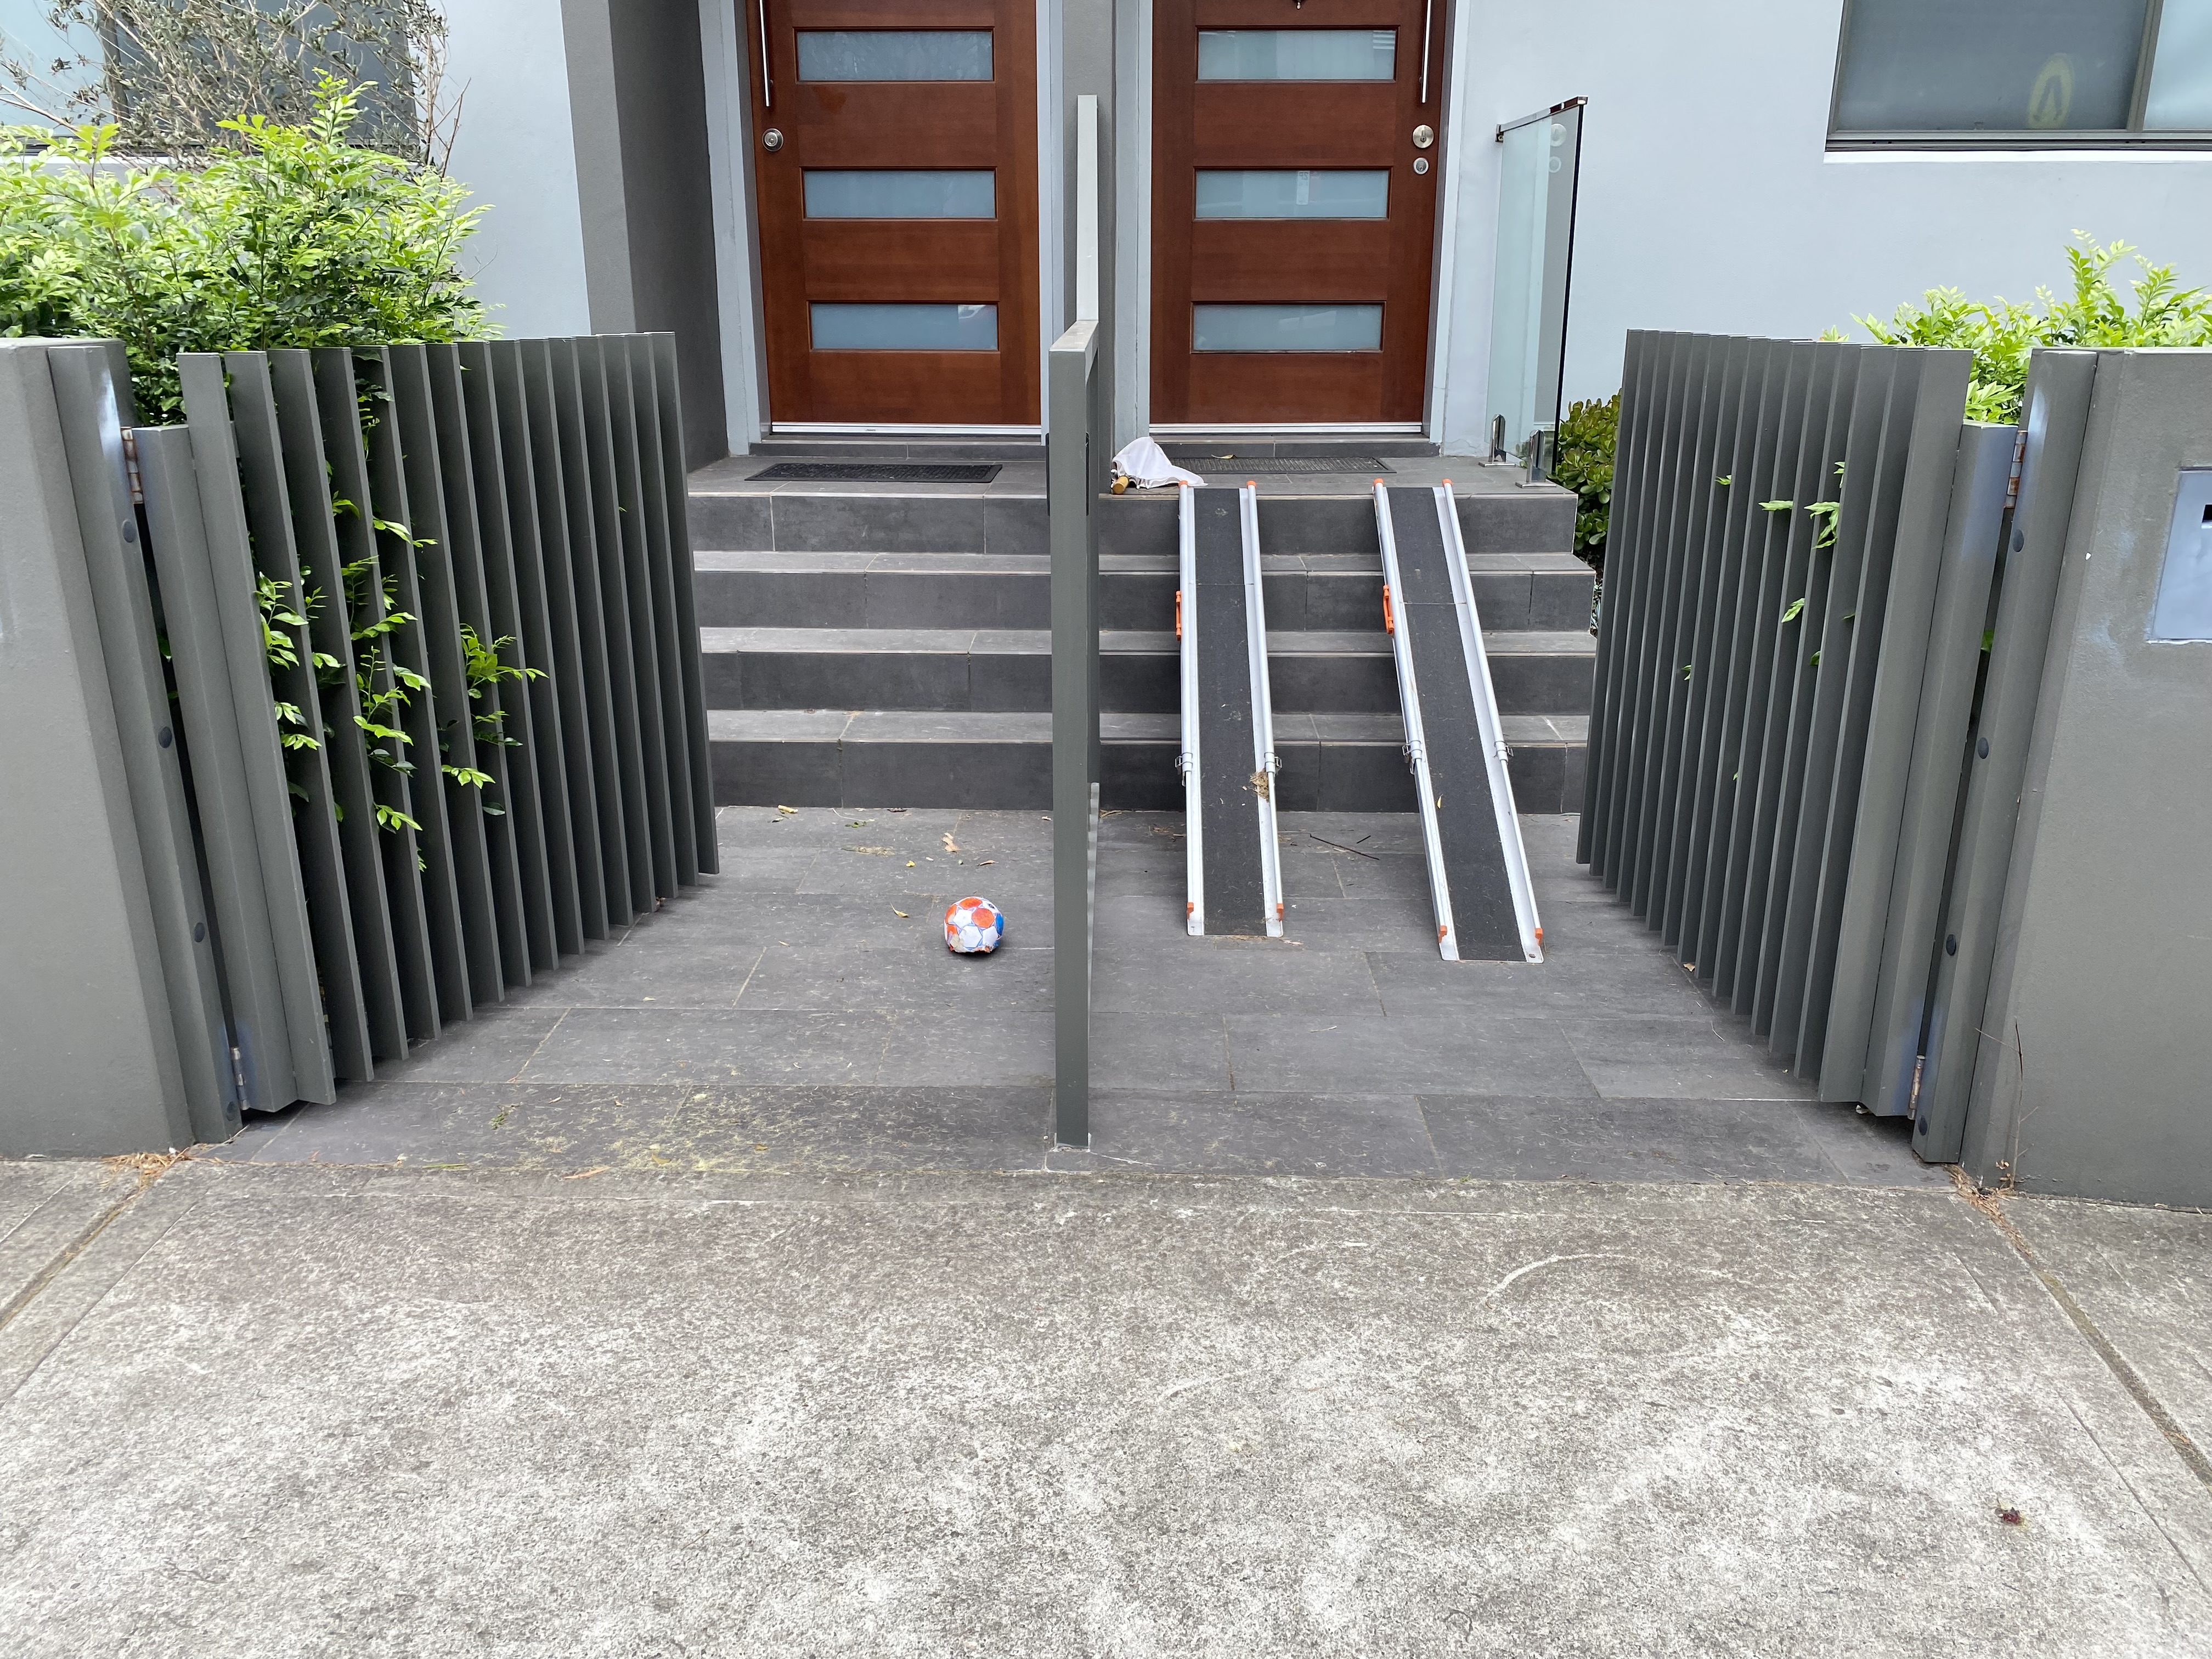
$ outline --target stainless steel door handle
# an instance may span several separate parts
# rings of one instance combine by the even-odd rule
[[[766,8],[767,0],[757,0],[760,35],[764,108],[772,108],[773,103],[769,53],[769,27]]]

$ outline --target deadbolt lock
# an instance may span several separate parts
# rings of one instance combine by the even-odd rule
[[[1412,136],[1415,148],[1425,149],[1431,147],[1435,140],[1435,131],[1428,125],[1421,125],[1415,128]]]
[[[781,150],[784,143],[784,136],[779,129],[771,127],[766,130],[763,136],[763,143],[765,149],[771,152]]]

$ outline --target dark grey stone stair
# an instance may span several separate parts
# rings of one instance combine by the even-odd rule
[[[765,464],[765,454],[695,477],[690,503],[716,794],[723,803],[1045,808],[1049,799],[1049,572],[1042,502],[1012,461],[1012,487],[921,492],[748,485],[738,469]],[[1308,492],[1261,500],[1280,804],[1287,810],[1412,810],[1389,637],[1381,629],[1381,567],[1367,496]],[[1592,574],[1567,551],[1573,503],[1564,493],[1497,488],[1458,499],[1520,805],[1532,812],[1578,808],[1594,651],[1587,627]],[[1177,806],[1175,500],[1164,495],[1102,499],[1102,796],[1109,806]]]

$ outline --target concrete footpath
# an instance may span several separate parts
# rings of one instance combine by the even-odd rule
[[[2212,1653],[2211,1217],[2038,1200],[1978,1206],[1952,1192],[1796,1185],[1261,1179],[1141,1174],[672,1175],[375,1170],[185,1161],[152,1178],[92,1165],[0,1165],[0,1653],[33,1656],[2179,1656]]]

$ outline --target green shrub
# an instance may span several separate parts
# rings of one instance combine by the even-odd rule
[[[1955,287],[1929,289],[1918,304],[1905,302],[1886,321],[1871,315],[1854,318],[1878,343],[1968,349],[1974,354],[1967,418],[2001,423],[2017,421],[2031,351],[2037,347],[2167,347],[2212,345],[2212,299],[2201,289],[2179,289],[2172,267],[2155,265],[2122,240],[2100,247],[2088,232],[2075,232],[2079,246],[2067,251],[2075,287],[2070,297],[2056,297],[2046,288],[2036,290],[2040,308],[2000,299],[1969,301]],[[2130,285],[2136,302],[2132,311],[2111,279],[2111,267],[2130,253],[2144,273]]]
[[[482,338],[489,330],[457,260],[483,210],[465,210],[465,189],[437,172],[349,142],[362,94],[325,76],[307,122],[286,125],[257,115],[222,124],[241,143],[195,168],[130,165],[114,157],[115,127],[86,127],[59,137],[22,128],[0,133],[0,334],[120,337],[128,352],[142,419],[154,423],[181,417],[175,362],[178,353]]]
[[[1601,573],[1607,532],[1620,399],[1618,392],[1606,401],[1580,401],[1571,404],[1558,430],[1553,481],[1576,491],[1577,501],[1573,550]]]

